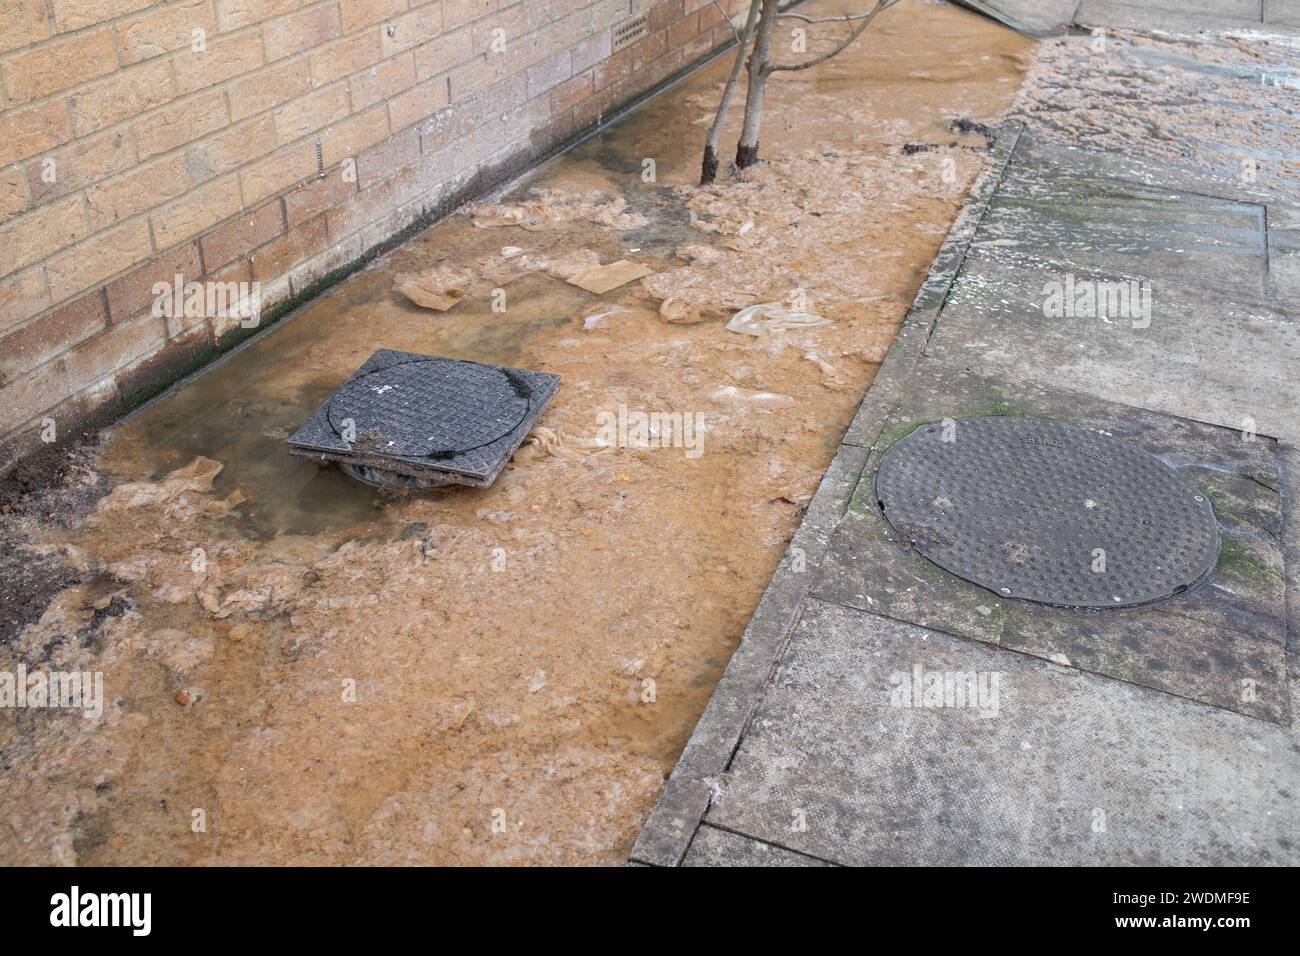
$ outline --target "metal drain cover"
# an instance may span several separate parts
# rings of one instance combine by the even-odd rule
[[[356,480],[387,488],[425,489],[452,484],[489,487],[528,434],[558,390],[560,377],[549,373],[482,364],[380,348],[287,439],[292,455],[335,463]]]
[[[501,368],[435,358],[398,363],[351,379],[335,395],[329,406],[329,421],[339,435],[355,434],[357,446],[374,453],[419,457],[448,456],[487,445],[514,429],[530,408],[526,388],[511,380]]]
[[[1097,608],[1142,605],[1171,597],[1202,581],[1216,564],[1221,542],[1211,502],[1188,486],[1176,472],[1139,447],[1101,432],[1026,417],[1002,416],[923,425],[893,445],[883,456],[876,480],[876,494],[888,523],[923,556],[950,573],[1005,596],[1065,607]]]

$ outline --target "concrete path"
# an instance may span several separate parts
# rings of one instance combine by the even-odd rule
[[[1296,716],[1300,527],[1293,512],[1300,486],[1300,349],[1300,188],[1294,108],[1300,65],[1300,9],[1278,0],[1217,0],[1186,16],[1174,5],[1084,1],[1075,21],[1103,31],[1046,42],[991,161],[939,256],[632,854],[632,862],[654,865],[994,864],[1294,864],[1300,861],[1300,729]],[[1209,581],[1163,604],[1130,610],[1075,612],[1009,600],[947,574],[898,541],[874,501],[874,476],[884,450],[922,423],[988,414],[1037,416],[1106,430],[1157,455],[1213,501],[1224,546]],[[1126,282],[1150,296],[1144,313],[1065,317],[1048,305],[1054,289],[1091,282]],[[912,706],[897,690],[917,674],[973,675],[997,691],[969,707]]]
[[[1300,5],[1294,0],[1197,0],[1195,4],[1173,0],[956,0],[963,5],[978,11],[1026,34],[1042,37],[1061,34],[1072,24],[1089,27],[1156,28],[1177,30],[1230,28],[1248,24],[1279,26],[1300,26]]]

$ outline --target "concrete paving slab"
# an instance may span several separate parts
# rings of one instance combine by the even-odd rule
[[[1274,864],[1294,861],[1300,816],[1294,789],[1300,781],[1300,749],[1290,731],[1282,727],[823,602],[810,601],[750,729],[732,762],[725,791],[708,813],[707,822],[822,859],[850,865],[917,865]],[[919,666],[925,687],[972,676],[986,689],[976,706],[914,703],[909,689]]]
[[[1025,34],[1040,37],[1063,34],[1072,22],[1079,0],[956,0],[961,4],[993,18]]]
[[[1275,25],[1287,25],[1300,27],[1300,4],[1293,0],[1261,0],[1263,11],[1263,18],[1266,24]]]
[[[866,449],[844,444],[831,463],[778,570],[763,597],[708,704],[636,842],[630,859],[661,866],[679,866],[709,802],[728,755],[733,751],[751,717],[801,606],[812,578],[809,570],[821,560],[831,533],[840,520],[866,459]]]
[[[931,376],[901,393],[865,468],[810,593],[818,598],[1006,647],[1272,721],[1289,722],[1290,711],[1287,691],[1285,565],[1279,538],[1281,523],[1277,442],[1197,423],[1018,382],[990,381],[959,369],[931,366]],[[874,483],[880,457],[892,443],[924,424],[988,415],[1028,415],[1102,430],[1158,456],[1213,502],[1223,541],[1219,562],[1207,581],[1180,596],[1146,607],[1097,610],[1065,610],[1004,597],[941,570],[899,539],[876,502]]]
[[[1082,151],[1034,144],[1034,133],[1025,132],[977,238],[973,242],[925,350],[927,357],[989,373],[1013,374],[1102,396],[1123,395],[1126,401],[1201,420],[1300,441],[1300,422],[1291,411],[1300,407],[1300,326],[1279,299],[1296,282],[1296,259],[1289,230],[1276,257],[1285,263],[1274,278],[1264,207],[1111,178]]]
[[[1181,4],[1172,0],[1083,0],[1073,17],[1076,24],[1092,27],[1111,27],[1131,29],[1155,29],[1188,33],[1221,30],[1262,25],[1285,26],[1300,22],[1293,10],[1286,9],[1291,0],[1201,0],[1195,4]]]
[[[687,867],[720,866],[809,867],[824,867],[830,864],[822,860],[759,841],[748,837],[712,826],[704,825],[698,831],[683,862]]]

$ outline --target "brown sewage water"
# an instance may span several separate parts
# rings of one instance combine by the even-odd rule
[[[952,133],[953,118],[996,121],[1012,101],[1033,43],[961,9],[915,0],[886,13],[849,52],[814,70],[777,75],[770,88],[761,152],[771,163],[706,190],[695,188],[701,144],[731,58],[717,61],[530,178],[500,202],[533,202],[539,225],[482,228],[466,213],[431,228],[212,370],[113,430],[99,461],[118,486],[75,530],[37,525],[30,533],[86,571],[12,646],[0,647],[0,667],[103,670],[108,703],[98,720],[33,710],[0,719],[0,860],[9,863],[621,863],[732,651],[985,155],[983,137]],[[560,373],[563,384],[538,433],[490,489],[390,496],[287,454],[283,440],[378,346]],[[706,422],[702,448],[595,448],[600,412],[692,412]],[[506,245],[543,260],[583,249],[647,264],[656,275],[598,296],[500,256]],[[796,288],[831,325],[755,339],[723,328],[736,307],[787,298]],[[446,264],[479,276],[465,299],[445,314],[418,309],[393,290],[394,275]],[[588,193],[607,211],[622,196],[627,218],[604,225],[562,213]],[[666,294],[685,304],[686,325],[665,322],[658,309]],[[506,312],[492,312],[492,288],[506,290]],[[804,9],[837,13],[848,6],[828,1]],[[655,160],[656,182],[643,182],[644,158]],[[622,307],[587,327],[584,316]],[[734,148],[738,114],[723,140]],[[908,142],[937,148],[904,154]]]

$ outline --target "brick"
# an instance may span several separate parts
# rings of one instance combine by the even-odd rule
[[[247,254],[285,231],[285,220],[279,199],[264,204],[251,212],[242,215],[204,236],[200,241],[204,266],[209,270],[215,269]]]
[[[303,4],[303,0],[216,0],[216,18],[219,30],[223,32],[228,32],[292,12]]]
[[[337,206],[358,190],[356,175],[346,178],[342,166],[335,166],[325,177],[316,179],[288,193],[283,196],[287,226],[291,228]]]
[[[668,50],[668,36],[663,32],[647,36],[633,45],[633,69],[639,68],[645,64],[658,60]]]
[[[96,291],[31,322],[0,340],[0,385],[7,383],[44,364],[68,349],[106,327],[107,321],[102,292]]]
[[[69,32],[138,12],[157,2],[157,0],[51,0],[56,31],[60,33]]]
[[[443,19],[448,30],[467,24],[493,13],[501,6],[499,0],[443,0]]]
[[[53,101],[33,107],[0,112],[0,165],[8,165],[46,151],[67,141],[70,136],[70,126],[66,107],[62,101]]]
[[[381,44],[378,33],[373,30],[339,40],[312,52],[309,57],[312,85],[321,86],[358,72],[380,61]]]
[[[688,0],[686,12],[698,11],[699,17],[699,26],[701,31],[710,30],[714,27],[723,24],[726,19],[722,10],[710,0]]]
[[[251,257],[253,281],[265,282],[283,275],[291,266],[324,248],[328,243],[326,217],[319,216],[314,219],[300,225],[259,249]]]
[[[507,76],[511,67],[508,56],[492,54],[485,56],[481,56],[470,62],[454,69],[450,74],[450,99],[454,102],[459,102],[499,82]]]
[[[306,93],[311,87],[310,77],[299,61],[290,61],[266,68],[235,81],[228,90],[232,122],[236,121],[278,106]]]
[[[153,163],[137,167],[122,175],[88,187],[86,191],[87,212],[92,231],[107,228],[132,216],[160,205],[184,193],[190,186],[185,167],[184,157],[178,155]]]
[[[389,20],[385,25],[381,35],[383,46],[383,54],[385,58],[423,43],[439,35],[442,31],[442,3],[437,3],[411,11],[404,15]]]
[[[159,248],[166,249],[198,234],[215,224],[237,213],[241,209],[240,190],[236,176],[232,174],[192,190],[185,196],[164,209],[154,212],[150,218]]]
[[[277,144],[282,145],[318,131],[349,114],[349,104],[347,86],[343,83],[338,83],[298,98],[278,108],[273,112]]]
[[[263,49],[255,32],[221,37],[209,41],[203,51],[184,50],[173,58],[176,76],[177,95],[184,95],[254,71],[263,65]]]
[[[182,278],[182,283],[197,279],[202,273],[197,243],[187,244],[158,257],[135,270],[109,283],[105,288],[109,319],[115,323],[151,308],[155,299],[154,286],[159,282],[173,284],[178,273]]]
[[[389,98],[413,85],[415,81],[414,54],[408,52],[375,65],[353,77],[350,82],[350,92],[353,109],[358,111]]]
[[[251,265],[248,259],[244,258],[233,261],[229,264],[214,271],[209,271],[205,277],[205,281],[224,283],[235,282],[252,282],[252,272]]]
[[[164,345],[167,339],[167,327],[164,319],[147,314],[122,323],[111,325],[102,333],[70,350],[63,359],[69,387],[74,393],[110,375],[115,371],[142,356],[153,353]]]
[[[37,266],[0,279],[0,335],[47,308],[50,303],[44,268]]]
[[[18,104],[81,84],[113,72],[118,66],[112,31],[105,29],[90,34],[62,39],[42,48],[14,56],[5,63],[4,72],[11,103]]]
[[[71,196],[57,202],[41,207],[0,227],[0,276],[36,262],[80,240],[89,234],[82,198],[78,196]]]
[[[21,170],[16,166],[0,168],[0,224],[25,211],[28,205],[25,178]]]
[[[518,3],[488,17],[469,24],[462,25],[458,29],[471,31],[473,36],[473,48],[475,53],[489,52],[494,42],[500,37],[508,46],[545,25],[548,19],[538,16],[528,4]],[[444,24],[446,27],[447,15],[444,9]]]
[[[315,147],[313,142],[303,142],[293,146],[282,148],[262,159],[240,169],[238,175],[244,204],[251,205],[315,174],[317,169]]]
[[[448,105],[449,101],[447,80],[442,77],[437,77],[396,96],[388,103],[390,123],[393,129],[400,129],[423,121]]]
[[[204,43],[216,32],[216,25],[209,0],[190,0],[180,4],[156,8],[147,13],[118,24],[115,29],[120,60],[123,65],[129,65],[179,49],[192,46],[196,38],[195,31],[201,31],[198,35]]]
[[[385,142],[362,154],[357,161],[357,176],[360,188],[365,188],[375,182],[391,178],[400,170],[418,161],[421,154],[419,129],[411,127],[391,137]]]
[[[340,35],[340,25],[337,5],[331,2],[319,4],[265,24],[262,29],[267,61],[271,62],[320,45],[326,41]]]
[[[339,0],[342,33],[346,34],[367,26],[373,25],[403,12],[408,8],[405,0]]]
[[[502,111],[512,110],[524,103],[527,97],[526,77],[516,74],[473,97],[458,102],[453,99],[452,105],[435,116],[423,129],[425,139],[424,152],[429,153],[458,140],[467,139],[486,127],[483,121],[486,114],[499,116]]]
[[[122,131],[111,131],[76,141],[48,156],[30,161],[24,169],[33,205],[38,205],[72,192],[126,169],[135,164],[136,156],[133,137]]]
[[[152,252],[148,223],[142,218],[100,233],[81,244],[51,257],[45,265],[53,301],[59,302],[76,294],[115,274],[149,258]]]
[[[672,24],[668,30],[668,44],[675,47],[683,46],[699,34],[699,17],[697,13],[685,17]]]
[[[593,76],[594,86],[598,91],[627,79],[631,76],[634,62],[634,55],[629,47],[621,50],[595,66]]]
[[[392,180],[375,185],[358,193],[326,212],[329,236],[335,241],[354,234],[359,229],[386,214],[395,203],[393,199],[395,188]]]
[[[197,184],[235,169],[272,151],[275,146],[274,119],[268,114],[224,130],[192,145],[185,150],[186,167],[191,183]]]
[[[356,114],[332,126],[321,134],[323,164],[327,167],[332,167],[350,157],[354,158],[364,150],[388,137],[389,131],[388,110],[386,104],[381,103],[362,113]]]
[[[417,80],[424,80],[446,72],[452,68],[468,62],[476,57],[473,38],[469,27],[457,31],[446,33],[415,48],[414,53]]]
[[[541,95],[570,77],[572,73],[569,51],[566,50],[528,69],[527,74],[529,99]]]
[[[50,362],[12,383],[5,385],[0,395],[0,431],[9,432],[69,397],[75,390],[70,387],[64,364],[60,362]]]
[[[143,160],[163,153],[200,138],[204,135],[227,125],[229,121],[225,96],[219,92],[213,92],[169,106],[134,124],[132,129],[136,139],[139,158]]]
[[[571,109],[583,100],[592,95],[594,89],[592,72],[588,71],[559,84],[550,91],[549,98],[550,113],[557,115]]]
[[[49,24],[44,0],[5,0],[0,6],[0,53],[21,48],[44,39],[49,35]]]
[[[519,59],[526,65],[531,65],[544,59],[551,55],[570,48],[585,36],[590,35],[590,18],[581,16],[573,16],[542,25],[512,42],[509,51],[515,58]]]
[[[171,66],[166,60],[154,60],[121,71],[108,79],[100,81],[83,91],[73,94],[70,101],[70,110],[76,136],[85,136],[167,102],[174,97]]]
[[[648,29],[651,34],[662,31],[685,15],[683,0],[668,0],[651,8],[649,12],[649,18]]]
[[[575,74],[580,73],[585,70],[610,56],[612,52],[612,31],[606,30],[597,35],[588,37],[575,45],[571,50],[572,69]]]

